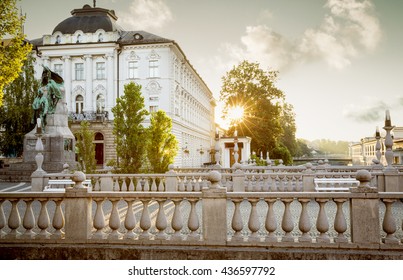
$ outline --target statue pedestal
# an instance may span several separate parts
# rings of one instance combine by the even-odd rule
[[[61,99],[57,104],[55,114],[47,115],[46,119],[47,123],[42,135],[42,139],[44,150],[42,153],[44,156],[43,169],[49,173],[57,173],[62,171],[65,163],[69,164],[71,168],[76,168],[75,153],[75,138],[68,126],[68,113],[66,105]],[[35,129],[25,135],[24,140],[23,163],[10,166],[11,170],[27,170],[31,173],[36,170],[35,155],[36,157],[37,152],[35,148],[37,137],[35,136],[36,130],[36,126]]]

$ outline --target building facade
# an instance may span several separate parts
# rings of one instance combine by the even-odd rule
[[[350,150],[353,165],[372,165],[374,159],[377,159],[376,155],[377,149],[376,150],[377,139],[373,136],[363,138],[358,142],[352,144]],[[394,156],[393,164],[398,165],[403,165],[403,127],[395,127],[393,130],[393,144],[392,148]],[[384,143],[384,135],[380,135],[380,140],[379,138],[381,156],[380,163],[387,165],[386,159],[384,157],[386,149]]]
[[[116,154],[113,133],[113,115],[111,110],[115,105],[117,98],[123,95],[124,85],[131,82],[141,85],[146,109],[152,112],[162,109],[171,117],[173,126],[172,131],[178,140],[180,149],[174,163],[178,167],[198,166],[211,161],[209,152],[214,145],[215,118],[214,113],[215,101],[208,87],[189,62],[180,47],[174,40],[166,39],[144,31],[126,31],[117,25],[117,17],[114,11],[87,5],[80,9],[76,9],[71,12],[72,16],[59,23],[50,34],[31,41],[37,58],[35,68],[38,79],[42,72],[42,65],[46,66],[64,78],[65,96],[73,133],[78,129],[81,121],[86,120],[90,122],[91,128],[95,133],[96,156],[98,166],[104,166],[110,160],[116,159]],[[143,123],[146,127],[149,123],[149,118]]]

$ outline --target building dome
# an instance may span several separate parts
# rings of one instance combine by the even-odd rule
[[[95,33],[98,29],[102,29],[107,32],[116,31],[121,31],[122,29],[116,24],[117,18],[114,11],[96,7],[92,7],[89,5],[84,5],[82,9],[75,9],[71,12],[72,16],[64,20],[57,25],[54,29],[52,35],[56,32],[60,32],[63,34],[74,34],[77,30],[81,30],[85,33]]]

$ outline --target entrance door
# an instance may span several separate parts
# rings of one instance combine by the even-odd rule
[[[94,140],[95,146],[95,154],[96,164],[99,165],[103,165],[104,163],[104,138],[102,134],[103,133],[96,133],[95,136],[95,142]]]

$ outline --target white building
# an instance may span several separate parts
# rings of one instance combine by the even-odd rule
[[[178,167],[197,166],[211,161],[209,153],[199,151],[210,151],[214,145],[214,113],[215,101],[210,90],[189,62],[180,47],[175,41],[142,31],[125,31],[116,24],[117,17],[114,11],[86,5],[81,9],[76,9],[71,12],[72,16],[59,23],[50,35],[44,35],[41,39],[32,40],[37,58],[35,71],[39,79],[43,64],[63,77],[66,95],[67,106],[72,120],[72,132],[78,129],[80,121],[88,119],[95,134],[97,164],[103,165],[116,157],[112,132],[113,118],[111,110],[115,105],[116,98],[123,94],[124,85],[132,81],[141,85],[146,107],[151,112],[162,109],[172,118],[173,124],[172,131],[178,139],[180,149],[174,163]]]

